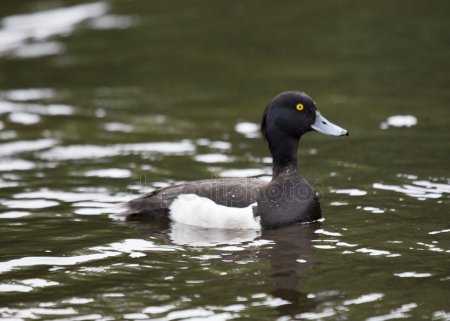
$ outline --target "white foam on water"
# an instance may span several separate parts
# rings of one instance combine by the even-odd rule
[[[145,143],[125,144],[121,145],[117,145],[119,149],[123,150],[124,152],[128,152],[143,153],[147,152],[151,154],[154,153],[159,153],[175,155],[184,155],[195,151],[195,145],[191,141],[187,140],[182,140],[177,142],[163,142]]]
[[[214,316],[214,312],[206,309],[204,308],[198,307],[200,308],[195,308],[189,309],[179,310],[168,313],[165,317],[165,320],[202,320],[200,319],[209,320],[216,320],[212,318]]]
[[[380,214],[385,212],[386,211],[380,208],[368,206],[366,206],[362,208],[364,209],[362,210],[375,214]]]
[[[119,242],[115,242],[106,247],[107,250],[111,249],[122,252],[127,253],[138,250],[139,251],[168,251],[172,252],[177,249],[174,247],[166,246],[162,246],[158,245],[151,241],[142,239],[126,239]]]
[[[402,319],[407,318],[411,315],[407,314],[407,313],[411,311],[417,307],[418,305],[415,303],[408,303],[410,304],[405,304],[400,307],[401,308],[391,310],[390,313],[383,315],[373,317],[369,317],[366,321],[383,321],[395,319]]]
[[[16,198],[26,199],[29,198],[39,198],[52,199],[64,202],[94,201],[107,202],[113,203],[116,202],[122,202],[126,200],[126,197],[123,195],[109,195],[105,193],[85,191],[73,192],[54,190],[44,188],[36,191],[20,193],[14,195],[13,197]]]
[[[21,153],[26,152],[35,151],[49,148],[57,144],[59,142],[54,139],[39,139],[37,140],[31,140],[27,141],[25,140],[14,142],[0,144],[0,156],[7,156]]]
[[[299,319],[310,320],[321,320],[334,316],[336,313],[334,309],[330,308],[325,308],[323,311],[319,312],[307,312],[301,313],[295,316],[295,317]]]
[[[30,292],[34,289],[30,286],[28,286],[19,284],[3,283],[5,284],[0,284],[0,293],[9,292]]]
[[[47,99],[51,98],[55,96],[55,90],[48,88],[27,88],[25,89],[16,89],[0,92],[0,96],[9,100],[19,101],[23,101],[38,100]]]
[[[142,311],[143,313],[154,314],[159,314],[164,313],[176,308],[176,306],[171,304],[167,304],[169,305],[151,306],[149,306],[143,309]]]
[[[358,246],[358,244],[354,244],[345,242],[338,242],[337,241],[336,246],[347,247],[354,247]]]
[[[33,278],[31,279],[27,279],[20,281],[23,284],[30,286],[34,288],[40,288],[58,285],[60,283],[53,281],[49,281],[45,279],[37,278]]]
[[[131,256],[135,253],[150,252],[173,252],[179,250],[178,246],[168,245],[160,245],[153,242],[149,240],[139,239],[126,239],[118,242],[114,242],[104,246],[98,246],[90,248],[90,250],[98,251],[106,253],[114,252],[123,254],[127,254]]]
[[[97,208],[109,208],[111,207],[111,203],[100,202],[94,201],[81,201],[79,202],[73,203],[72,206],[76,207],[80,207]]]
[[[230,156],[222,154],[217,154],[213,153],[211,154],[203,154],[195,155],[194,158],[196,161],[206,163],[221,163],[230,162],[234,161],[234,158]]]
[[[291,302],[287,300],[278,297],[274,297],[270,295],[265,295],[264,300],[260,302],[256,302],[252,303],[252,306],[265,306],[273,308],[288,304],[292,303]]]
[[[59,205],[59,203],[55,201],[51,200],[43,199],[19,199],[15,200],[7,200],[3,201],[3,205],[7,207],[7,208],[22,209],[40,209],[52,207]]]
[[[123,297],[126,295],[122,293],[107,293],[102,296],[104,297]]]
[[[355,305],[362,304],[377,301],[383,298],[384,296],[384,294],[380,293],[372,293],[368,294],[365,294],[355,299],[350,300],[346,300],[342,303],[345,305],[352,305],[357,304]]]
[[[313,245],[314,248],[323,249],[334,249],[337,247],[333,245]]]
[[[115,122],[105,123],[104,128],[105,130],[111,132],[124,132],[126,133],[131,132],[134,130],[133,126],[123,123]]]
[[[421,242],[416,242],[417,245],[422,246],[422,248],[418,248],[416,249],[423,250],[427,250],[433,252],[441,252],[441,253],[445,252],[450,253],[450,250],[446,250],[437,246],[436,244],[432,244]],[[435,243],[434,241],[433,243]]]
[[[22,58],[30,58],[58,54],[65,50],[63,43],[50,39],[56,37],[63,37],[71,35],[81,23],[88,22],[85,26],[95,29],[125,29],[135,24],[135,19],[127,16],[111,15],[106,15],[109,10],[109,6],[106,2],[101,1],[97,2],[63,7],[30,13],[15,15],[3,18],[0,22],[0,55],[9,55]]]
[[[222,150],[227,150],[231,148],[231,144],[230,142],[222,141],[212,141],[208,139],[204,138],[203,138],[196,140],[197,145],[202,146],[206,146],[210,148]]]
[[[373,183],[373,188],[382,190],[393,191],[403,194],[407,196],[421,200],[428,199],[437,199],[441,198],[445,194],[450,193],[450,184],[438,183],[431,182],[424,180],[414,180],[411,184],[395,185],[391,184],[377,183]]]
[[[121,205],[130,198],[129,195],[121,194],[117,194],[111,195],[107,193],[86,191],[71,192],[45,189],[40,189],[40,190],[15,194],[13,198],[18,200],[11,201],[6,205],[13,206],[16,208],[23,208],[26,206],[25,208],[37,208],[32,206],[37,200],[35,199],[43,199],[56,204],[59,204],[59,202],[70,203],[74,206],[73,213],[77,215],[109,215],[121,213],[124,211]],[[31,204],[24,202],[29,200]]]
[[[342,236],[342,234],[338,232],[334,232],[328,231],[324,229],[318,229],[313,232],[316,234],[320,234],[330,236]]]
[[[428,189],[428,190],[432,190],[437,192],[440,193],[450,193],[450,186],[449,184],[439,183],[430,182],[425,180],[416,180],[412,182],[416,185],[421,186]]]
[[[146,314],[142,313],[127,313],[123,315],[123,318],[127,320],[148,320],[149,318],[150,317]]]
[[[14,219],[24,217],[31,215],[31,213],[22,211],[7,211],[9,212],[4,212],[0,214],[0,219]]]
[[[15,105],[16,107],[16,104],[12,102],[4,101],[0,100],[0,114],[3,114],[15,111],[16,110]]]
[[[445,233],[449,233],[450,231],[450,229],[442,229],[444,230],[439,230],[428,232],[429,235],[433,235]]]
[[[366,191],[354,188],[355,189],[332,189],[331,192],[338,194],[345,194],[351,196],[362,196],[367,195],[367,193]]]
[[[98,205],[93,206],[83,205],[84,206],[78,205],[81,203],[72,204],[75,206],[74,211],[73,209],[74,214],[83,215],[104,215],[102,214],[112,215],[111,218],[114,219],[118,219],[120,220],[125,219],[121,216],[114,216],[115,214],[119,214],[123,213],[124,210],[121,203],[119,204],[107,204],[101,203],[104,205],[102,206],[96,206]],[[98,202],[94,203],[98,204]]]
[[[136,20],[131,17],[126,16],[114,15],[105,15],[92,20],[89,24],[93,29],[101,29],[99,30],[108,29],[125,29],[130,27],[134,25],[136,21]]]
[[[0,178],[0,189],[2,189],[12,187],[18,186],[21,185],[17,182],[13,181],[6,181]]]
[[[356,251],[357,252],[367,254],[371,256],[377,256],[392,257],[396,257],[401,255],[397,253],[391,253],[390,251],[384,250],[379,250],[367,248],[360,248],[354,251]]]
[[[65,50],[65,48],[63,44],[53,41],[45,41],[47,42],[42,42],[31,44],[24,44],[15,50],[14,53],[15,56],[21,58],[33,58],[45,56],[52,55],[62,54]]]
[[[4,131],[0,131],[0,140],[11,140],[15,138],[17,138],[17,132],[13,130],[2,130]]]
[[[62,8],[60,8],[37,12],[6,17],[2,21],[3,28],[0,31],[2,33],[23,34],[25,38],[41,40],[46,39],[52,36],[70,34],[74,29],[77,24],[87,19],[102,16],[108,11],[108,5],[103,2],[97,2],[95,3],[78,5]],[[5,49],[5,44],[0,42],[0,49]]]
[[[29,104],[31,105],[26,105],[22,106],[22,109],[25,110],[38,114],[42,115],[59,116],[66,115],[70,115],[74,114],[75,109],[72,106],[63,104],[47,104],[49,105]]]
[[[412,271],[414,272],[408,272],[394,273],[394,275],[403,278],[425,278],[430,277],[433,275],[430,273],[422,273],[416,272]]]
[[[125,254],[129,255],[131,257],[140,257],[142,253],[154,251],[161,252],[171,252],[179,250],[178,246],[168,245],[159,245],[149,240],[137,239],[126,239],[121,241],[110,243],[106,245],[88,248],[87,251],[97,253],[92,253],[83,255],[67,256],[45,256],[25,257],[2,262],[0,262],[0,273],[8,272],[20,268],[38,266],[51,266],[56,267],[67,266],[71,266],[89,262],[101,260],[107,258]],[[28,284],[36,286],[53,285],[50,281],[45,282],[40,279],[28,279]]]
[[[105,252],[101,253],[89,254],[85,255],[56,257],[47,256],[25,257],[2,262],[0,262],[0,273],[4,273],[19,268],[23,267],[42,266],[70,266],[82,263],[99,260],[107,257],[119,255],[121,253],[115,252]]]
[[[63,316],[72,315],[77,314],[77,311],[71,307],[67,308],[53,308],[35,307],[33,308],[0,308],[0,316],[5,317],[0,320],[10,321],[20,321],[27,320],[42,319],[46,316]],[[65,317],[64,320],[67,321],[81,321],[92,320],[94,319],[78,318],[80,317],[70,318]],[[52,321],[54,318],[52,317]]]
[[[111,168],[109,169],[104,169],[94,170],[88,171],[84,173],[84,176],[91,177],[95,177],[114,178],[126,178],[131,177],[132,173],[131,171],[127,169]]]
[[[120,155],[120,150],[114,146],[107,146],[85,145],[72,145],[70,146],[58,146],[50,149],[39,154],[38,157],[48,160],[61,160],[59,161],[68,160],[93,159],[99,158],[112,157]]]
[[[346,202],[342,202],[334,201],[329,204],[332,206],[343,206],[348,205],[350,204]]]
[[[35,164],[33,162],[20,159],[1,159],[0,162],[0,172],[3,171],[20,171],[29,170],[35,168]]]
[[[380,125],[380,129],[384,130],[389,128],[390,127],[411,127],[417,125],[418,121],[416,117],[412,115],[396,115],[388,117],[385,121],[383,121]]]
[[[259,125],[255,123],[249,122],[240,122],[235,125],[235,131],[243,135],[248,138],[256,138],[260,136],[259,133]]]
[[[81,215],[94,215],[111,214],[109,213],[111,212],[104,208],[77,208],[73,210],[74,214]]]
[[[10,122],[17,123],[25,125],[31,125],[39,123],[41,121],[41,117],[38,115],[29,113],[21,112],[15,112],[10,114],[8,118]]]
[[[77,25],[86,20],[102,16],[108,11],[108,4],[101,2],[77,5],[68,7],[11,16],[3,18],[0,31],[0,53],[12,53],[20,55],[26,47],[45,44],[47,39],[54,36],[66,36],[72,33]],[[50,50],[51,51],[40,48],[40,56],[54,53],[54,49]],[[39,56],[35,52],[32,57]],[[62,44],[57,43],[60,47],[63,48]],[[30,56],[28,53],[24,56]]]
[[[437,320],[444,321],[450,321],[450,312],[447,312],[443,310],[441,310],[433,312],[432,320],[434,320],[439,321]]]
[[[9,121],[29,125],[37,123],[41,120],[40,114],[42,116],[65,116],[74,114],[75,108],[71,106],[63,104],[39,104],[35,103],[13,102],[0,101],[0,114],[4,114],[9,113]],[[15,90],[11,93],[7,92],[6,96],[12,95],[11,96],[25,100],[28,95],[25,90]],[[33,92],[36,90],[31,90],[30,99],[32,98],[39,97],[39,92]],[[19,91],[19,95],[14,92]]]
[[[38,156],[43,159],[52,160],[69,160],[92,159],[134,154],[148,155],[152,155],[161,153],[167,155],[184,155],[192,153],[195,151],[195,145],[188,140],[184,140],[177,142],[162,142],[146,143],[124,144],[111,145],[107,146],[85,145],[57,146],[41,153]]]
[[[61,303],[76,305],[81,305],[89,303],[94,302],[94,299],[90,298],[86,298],[74,297],[73,298],[61,301],[63,302]]]

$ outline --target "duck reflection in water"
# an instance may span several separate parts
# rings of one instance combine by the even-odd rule
[[[308,298],[306,294],[301,291],[301,281],[311,269],[314,264],[312,241],[314,237],[314,231],[320,227],[320,222],[308,224],[298,224],[285,227],[279,229],[258,231],[254,230],[237,230],[203,229],[177,223],[172,223],[170,233],[171,241],[179,245],[202,246],[231,245],[241,245],[250,244],[254,241],[264,240],[267,244],[269,240],[272,246],[264,246],[259,250],[251,253],[247,250],[234,252],[229,256],[234,262],[245,261],[250,257],[254,260],[264,264],[269,263],[268,277],[261,280],[266,283],[264,287],[269,287],[268,294],[277,299],[281,299],[283,303],[275,307],[281,315],[293,315],[308,311],[314,310],[317,304],[313,299]]]
[[[275,308],[279,315],[296,315],[300,313],[314,310],[318,303],[314,298],[308,298],[307,293],[302,292],[302,282],[315,265],[313,252],[312,241],[315,237],[314,231],[320,228],[321,222],[306,224],[297,224],[273,230],[238,230],[206,229],[174,222],[154,222],[150,224],[135,224],[136,228],[143,230],[144,234],[163,239],[167,242],[176,245],[194,247],[196,251],[201,247],[207,247],[221,251],[222,248],[228,247],[226,258],[234,263],[253,261],[255,265],[264,267],[256,277],[257,282],[253,282],[253,275],[248,279],[244,276],[236,276],[243,279],[241,286],[253,287],[245,290],[237,295],[251,295],[262,291],[278,301]],[[223,297],[222,302],[235,299]]]
[[[271,293],[274,297],[283,299],[289,303],[276,307],[281,315],[293,315],[309,311],[314,310],[318,303],[314,299],[310,298],[301,290],[302,284],[302,280],[314,266],[314,258],[313,254],[312,241],[314,237],[314,231],[320,227],[320,222],[309,224],[301,224],[289,226],[276,230],[272,230],[264,231],[263,238],[274,242],[274,247],[268,251],[261,252],[260,259],[269,259],[271,268],[270,275],[272,292]]]

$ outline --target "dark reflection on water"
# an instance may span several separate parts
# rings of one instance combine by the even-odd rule
[[[264,254],[269,258],[271,267],[270,278],[271,276],[273,289],[270,293],[275,297],[279,297],[289,303],[277,307],[281,316],[286,315],[295,315],[304,312],[313,310],[318,305],[307,296],[307,292],[302,291],[302,284],[310,271],[314,266],[314,259],[312,247],[312,240],[314,237],[314,230],[318,229],[320,224],[310,224],[306,225],[297,225],[284,228],[277,230],[266,231],[262,236],[266,239],[272,240],[275,244],[269,253]]]
[[[226,258],[234,262],[248,261],[268,267],[264,272],[264,277],[255,278],[252,281],[262,286],[280,316],[289,315],[293,317],[303,312],[312,311],[319,305],[314,298],[308,297],[308,293],[302,290],[302,284],[312,271],[314,265],[313,244],[312,240],[318,235],[313,233],[321,227],[320,223],[296,225],[272,230],[261,231],[251,230],[233,230],[205,229],[178,223],[170,223],[166,221],[154,221],[150,224],[136,224],[135,226],[139,232],[141,237],[158,237],[161,241],[197,250],[212,248],[234,248],[234,252]]]

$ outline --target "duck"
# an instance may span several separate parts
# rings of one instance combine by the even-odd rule
[[[310,131],[332,136],[349,136],[348,131],[325,118],[319,111],[313,99],[303,91],[285,91],[272,98],[263,112],[260,129],[272,157],[272,176],[269,182],[258,177],[226,178],[206,179],[182,183],[155,190],[125,203],[125,213],[128,220],[151,219],[167,219],[181,223],[208,228],[239,229],[271,229],[293,224],[317,221],[322,217],[321,209],[318,195],[310,183],[300,174],[297,155],[301,138]]]

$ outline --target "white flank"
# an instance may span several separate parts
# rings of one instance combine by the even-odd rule
[[[181,194],[173,201],[170,207],[170,216],[172,220],[184,224],[206,228],[229,229],[262,229],[258,218],[254,217],[252,208],[256,203],[252,204],[245,208],[229,207],[220,205],[209,199],[192,194]]]

